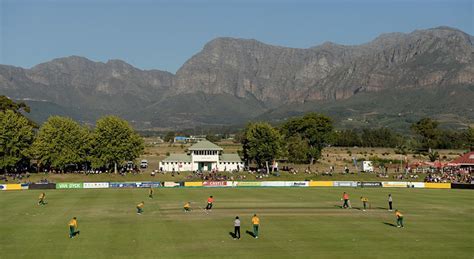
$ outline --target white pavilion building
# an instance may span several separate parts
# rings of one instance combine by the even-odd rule
[[[187,150],[188,152],[184,154],[171,154],[160,162],[159,165],[160,170],[169,172],[174,171],[176,172],[181,171],[194,171],[198,170],[203,171],[210,171],[214,170],[221,171],[233,171],[235,170],[240,171],[244,169],[244,164],[238,154],[223,154],[223,149],[213,143],[206,140],[202,140],[193,145]]]

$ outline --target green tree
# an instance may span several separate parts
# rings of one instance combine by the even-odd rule
[[[332,120],[328,117],[320,114],[314,113],[309,113],[303,116],[291,119],[285,123],[282,127],[282,131],[285,139],[287,140],[291,137],[298,135],[304,140],[306,141],[309,147],[308,150],[308,155],[311,165],[316,160],[320,158],[322,150],[329,142],[331,138],[333,129]]]
[[[172,131],[169,131],[164,137],[164,142],[173,142],[175,137],[176,133]]]
[[[466,140],[466,146],[472,151],[474,151],[474,127],[468,127],[464,134],[466,136],[464,137]]]
[[[259,167],[263,167],[267,162],[271,163],[275,159],[282,153],[282,138],[278,130],[277,130],[267,123],[257,122],[259,123],[251,123],[247,125],[242,136],[243,153],[244,157],[247,161],[255,161]]]
[[[286,142],[287,146],[288,158],[289,162],[296,163],[308,163],[310,158],[308,157],[309,153],[310,155],[308,142],[302,139],[299,135],[294,135],[296,136],[291,136]]]
[[[438,158],[439,160],[439,153],[436,151],[433,150],[428,153],[428,157],[431,162],[435,162]]]
[[[208,134],[207,136],[206,134],[206,139],[211,142],[218,142],[222,139],[221,135],[215,134]]]
[[[333,142],[335,146],[351,147],[356,146],[361,146],[361,140],[359,135],[357,131],[352,129],[348,129],[350,130],[344,130],[335,132],[334,135],[334,140]]]
[[[16,103],[7,97],[1,94],[0,99],[0,111],[5,111],[9,110],[23,117],[25,117],[30,125],[36,128],[38,127],[37,124],[32,121],[28,118],[23,115],[24,112],[29,113],[30,111],[30,107],[23,102]]]
[[[5,170],[16,167],[21,161],[28,159],[29,155],[28,151],[33,140],[34,136],[33,127],[25,117],[11,110],[6,110],[4,111],[0,111],[0,169]]]
[[[443,149],[458,149],[463,148],[466,142],[465,133],[465,131],[444,130],[440,130],[439,132],[439,136],[438,141],[436,148]]]
[[[40,165],[53,167],[54,168],[64,170],[69,165],[78,165],[87,162],[88,156],[88,152],[90,148],[90,134],[89,130],[70,118],[57,116],[51,116],[40,128],[37,136],[32,146],[32,153],[38,161]]]
[[[107,116],[100,119],[96,123],[96,127],[92,135],[92,167],[110,167],[113,165],[121,164],[129,160],[133,160],[139,157],[144,152],[144,141],[132,128],[128,123],[128,122],[115,116]]]
[[[419,136],[419,142],[421,146],[421,148],[423,148],[427,149],[437,147],[440,133],[438,127],[439,123],[437,121],[433,120],[430,118],[424,118],[419,121],[411,125],[411,130]]]
[[[369,129],[367,128],[362,130],[361,139],[361,146],[366,147],[395,147],[403,143],[402,138],[396,134],[391,130],[387,128],[383,128]]]

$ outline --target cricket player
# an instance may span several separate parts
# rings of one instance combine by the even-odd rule
[[[393,202],[391,194],[389,194],[388,197],[389,211],[392,211],[392,202]]]
[[[207,203],[206,210],[211,210],[213,205],[213,200],[214,202],[213,196],[211,196],[207,199]]]
[[[342,200],[344,201],[343,206],[343,208],[350,208],[349,201],[349,195],[345,192],[343,192],[343,195]]]
[[[154,192],[152,187],[150,185],[149,194],[149,198],[152,199],[153,199],[153,192]]]
[[[238,216],[236,216],[234,222],[234,240],[239,239],[240,239],[240,227],[241,223],[240,220]]]
[[[76,216],[75,218],[74,216],[72,220],[71,219],[68,225],[69,227],[70,232],[69,235],[70,238],[74,238],[75,236],[80,234],[80,231],[76,231],[78,227],[77,220]]]
[[[252,221],[253,229],[254,238],[258,238],[258,234],[259,228],[260,220],[257,215],[258,214],[254,214],[254,215],[251,220]]]
[[[363,210],[364,212],[367,208],[368,201],[369,201],[367,197],[360,197],[361,200],[363,204]]]
[[[184,212],[190,212],[191,210],[190,203],[192,202],[187,202],[185,203],[183,208]]]
[[[397,219],[397,227],[400,228],[401,226],[401,228],[405,227],[403,225],[403,215],[399,210],[395,210],[395,214]]]
[[[142,214],[144,205],[144,201],[142,201],[142,202],[138,204],[136,208],[137,208],[137,214],[140,215]]]
[[[39,197],[38,205],[46,205],[45,198],[45,194],[44,192],[40,194]]]

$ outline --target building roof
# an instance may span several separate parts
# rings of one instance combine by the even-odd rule
[[[237,154],[222,154],[219,159],[220,162],[242,162],[242,161],[239,155]]]
[[[188,150],[217,150],[222,151],[223,149],[215,144],[207,140],[202,140],[191,146]]]
[[[462,165],[474,165],[474,151],[471,151],[450,162],[450,163]]]
[[[186,154],[169,154],[171,155],[167,157],[160,162],[191,162],[191,156]]]

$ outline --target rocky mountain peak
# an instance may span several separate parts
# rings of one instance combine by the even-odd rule
[[[253,39],[243,39],[226,37],[214,39],[206,44],[201,51],[185,62],[175,75],[164,71],[156,70],[140,70],[121,60],[110,60],[104,63],[77,56],[60,58],[26,69],[0,65],[0,88],[3,94],[20,99],[41,99],[63,107],[71,107],[107,113],[117,113],[159,123],[183,124],[243,121],[269,111],[285,110],[277,114],[295,113],[302,104],[309,111],[318,109],[320,105],[350,102],[356,99],[363,104],[379,109],[371,101],[371,96],[388,96],[405,100],[411,94],[418,97],[405,104],[409,108],[412,101],[419,112],[434,110],[433,103],[445,103],[445,108],[455,115],[458,108],[466,105],[465,99],[473,97],[474,65],[473,36],[456,29],[445,26],[431,29],[414,31],[410,33],[390,33],[381,35],[369,43],[349,46],[328,42],[306,49],[269,45]],[[418,104],[424,93],[433,97],[429,103]],[[444,99],[446,91],[450,93],[451,104]],[[350,112],[345,109],[342,113],[353,113],[354,107]]]

